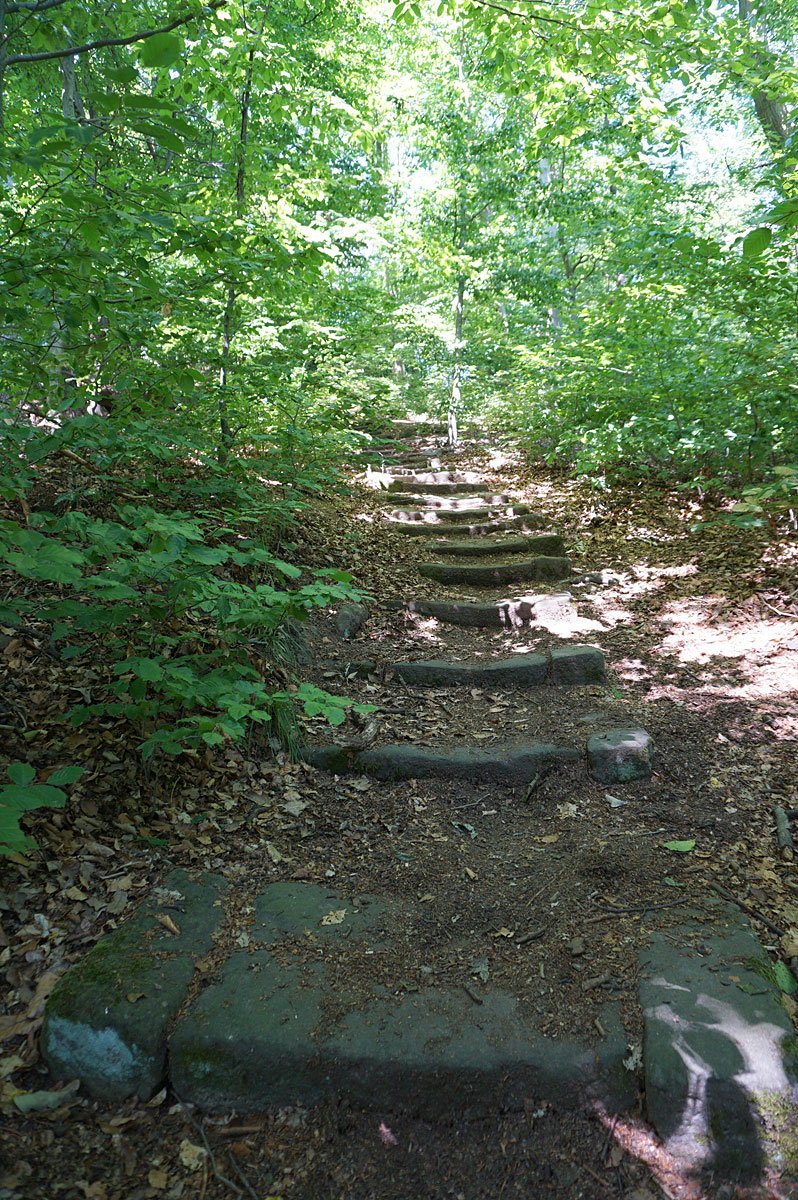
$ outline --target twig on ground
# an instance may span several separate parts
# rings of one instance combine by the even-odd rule
[[[784,936],[784,930],[775,925],[757,909],[736,897],[734,894],[721,885],[713,881],[710,885],[718,894],[734,903],[741,909],[761,922],[773,933],[780,938]]]
[[[239,1197],[243,1196],[244,1192],[230,1179],[221,1173],[218,1168],[217,1162],[209,1143],[203,1126],[196,1120],[187,1107],[183,1106],[183,1112],[201,1136],[211,1167],[216,1178],[222,1183],[233,1191]],[[250,1194],[254,1194],[250,1188]]]
[[[607,918],[612,915],[625,913],[654,911],[681,905],[687,903],[689,899],[687,896],[673,901],[648,905],[616,906],[597,905],[604,910],[601,914],[587,919],[588,923],[593,923]]]
[[[776,804],[773,808],[773,812],[775,820],[778,844],[782,853],[782,858],[788,860],[792,860],[793,856],[793,840],[789,826],[787,812],[780,806]]]
[[[798,614],[790,613],[776,608],[760,595],[759,600],[773,612],[781,617],[794,620],[798,620]]]

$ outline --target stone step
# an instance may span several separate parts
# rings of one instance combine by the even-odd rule
[[[470,479],[464,478],[455,472],[444,472],[456,477],[448,481],[442,481],[428,480],[422,476],[416,479],[412,477],[403,477],[388,483],[387,488],[388,492],[401,492],[414,495],[421,493],[426,493],[430,495],[456,495],[462,493],[478,493],[485,490],[485,483],[472,475]],[[439,473],[431,472],[424,475],[434,475]]]
[[[434,421],[416,421],[400,419],[390,421],[389,431],[391,435],[399,439],[405,438],[410,439],[421,437],[448,435],[448,426],[446,422]]]
[[[357,896],[320,884],[278,880],[255,892],[242,920],[234,907],[227,917],[217,879],[204,873],[193,881],[181,870],[164,880],[164,905],[150,904],[99,944],[61,979],[47,1003],[43,1040],[44,1057],[56,1078],[78,1079],[89,1094],[116,1105],[134,1096],[144,1101],[169,1082],[180,1099],[208,1111],[259,1111],[271,1106],[307,1106],[340,1099],[378,1114],[403,1113],[435,1120],[493,1116],[497,1110],[523,1110],[530,1097],[570,1108],[596,1100],[615,1112],[631,1108],[636,1098],[635,1076],[625,1068],[626,1038],[618,1007],[607,1002],[599,1008],[601,1041],[575,1043],[543,1037],[523,1009],[525,997],[472,977],[468,989],[443,979],[411,991],[385,989],[386,962],[401,961],[415,909],[391,897]],[[211,926],[227,954],[195,998],[187,1003],[197,960],[208,951]],[[363,964],[348,983],[340,968],[343,956]],[[183,931],[203,931],[192,958]],[[168,916],[181,935],[167,934],[157,916]]]
[[[452,601],[433,601],[421,599],[414,599],[401,606],[409,612],[420,616],[433,618],[445,624],[474,628],[505,629],[518,628],[526,624],[533,625],[542,624],[563,614],[567,617],[575,616],[576,612],[569,592],[546,595],[525,596],[514,599],[505,599],[490,603],[476,603]]]
[[[541,524],[535,524],[535,519],[520,515],[515,517],[501,518],[482,524],[451,524],[420,521],[397,521],[393,522],[395,531],[408,536],[456,536],[483,537],[510,529],[520,529],[527,532],[532,532],[538,528],[543,528],[548,523],[541,518]]]
[[[467,542],[459,541],[430,542],[428,548],[431,553],[469,557],[482,557],[494,554],[512,554],[525,552],[536,555],[562,556],[564,552],[564,545],[562,537],[556,533],[548,532],[528,537],[520,536],[512,538],[495,539],[481,538]]]
[[[526,505],[519,504],[508,507],[467,507],[460,509],[394,509],[387,514],[390,519],[403,526],[418,526],[412,532],[419,533],[428,532],[440,536],[451,529],[454,524],[472,521],[502,520],[508,522],[526,520],[533,528],[543,529],[549,524],[548,520],[540,514],[532,513]],[[462,534],[465,530],[454,529],[455,534]],[[411,532],[409,528],[402,532]]]
[[[603,652],[598,647],[582,645],[558,647],[545,654],[534,653],[519,655],[486,664],[468,664],[439,660],[424,660],[386,664],[395,678],[408,685],[437,686],[535,687],[547,684],[592,684],[605,682],[605,664]],[[347,663],[347,673],[366,678],[379,669],[377,664],[368,661]]]
[[[402,491],[416,493],[421,490],[437,494],[443,488],[444,492],[449,489],[456,491],[461,491],[484,486],[484,482],[474,472],[460,472],[453,470],[415,470],[397,475],[389,472],[368,469],[364,481],[369,488],[385,490],[389,492]]]
[[[398,493],[386,492],[381,494],[386,501],[400,506],[405,505],[411,506],[415,509],[440,510],[448,512],[465,511],[472,513],[501,506],[513,506],[513,511],[517,512],[525,508],[515,498],[506,493],[484,493],[469,495],[451,495],[441,496],[432,494]]]
[[[536,777],[542,777],[559,764],[579,760],[581,755],[574,749],[539,743],[512,743],[477,749],[460,746],[433,748],[419,747],[409,744],[381,746],[360,751],[337,745],[306,747],[299,756],[312,766],[337,774],[358,773],[386,781],[413,778],[469,779],[508,785],[527,784]]]
[[[628,1049],[617,1007],[606,1003],[599,1014],[603,1040],[587,1045],[544,1038],[524,1014],[518,997],[500,987],[476,983],[469,990],[444,981],[404,994],[385,994],[385,963],[401,952],[410,915],[396,903],[366,896],[353,904],[342,891],[316,884],[274,883],[256,900],[248,950],[235,952],[178,1025],[170,1041],[171,1079],[178,1097],[207,1111],[256,1111],[277,1105],[311,1105],[344,1097],[350,1104],[376,1113],[397,1112],[438,1121],[493,1116],[497,1110],[520,1110],[532,1095],[570,1108],[591,1099],[605,1101],[613,1112],[630,1108],[635,1098],[634,1076],[622,1065]],[[343,955],[373,965],[368,977],[350,985],[342,976],[339,961]]]
[[[409,465],[408,463],[394,464],[385,464],[378,468],[372,468],[374,471],[383,473],[391,476],[397,478],[404,476],[413,476],[419,471],[438,471],[442,469],[440,459],[431,459],[423,458],[418,460],[416,465]]]
[[[443,584],[476,587],[532,581],[549,581],[567,578],[571,573],[570,561],[563,557],[539,556],[528,560],[490,565],[478,564],[422,563],[417,568],[421,575]]]
[[[794,1135],[798,1071],[793,1025],[782,1004],[771,962],[751,930],[748,921],[735,907],[706,895],[701,910],[680,912],[678,928],[672,935],[654,933],[640,956],[639,995],[644,1017],[643,1057],[647,1116],[670,1153],[694,1171],[703,1169],[719,1179],[750,1177],[762,1162],[761,1130]]]
[[[108,1102],[120,1102],[134,1095],[145,1101],[162,1085],[166,1074],[167,1034],[184,1001],[198,961],[211,951],[224,916],[221,902],[227,885],[221,877],[205,874],[197,881],[180,869],[170,874],[154,897],[141,907],[135,917],[100,942],[59,980],[47,1003],[41,1034],[41,1053],[55,1078],[79,1079],[90,1094]],[[167,930],[158,918],[169,917],[179,933]]]

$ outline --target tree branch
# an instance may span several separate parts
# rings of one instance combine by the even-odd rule
[[[500,4],[492,3],[491,0],[471,0],[472,3],[478,7],[487,7],[524,21],[537,21],[569,28],[575,27],[573,22],[555,18],[543,16],[537,13],[533,12],[524,13],[510,9]]]
[[[124,37],[100,39],[81,45],[59,50],[9,56],[2,65],[7,66],[23,63],[52,60],[70,57],[92,50],[114,46],[123,46],[130,45],[157,35],[167,33],[209,12],[213,12],[224,6],[229,0],[209,0],[199,11],[192,10],[165,26]]]
[[[6,13],[12,15],[23,12],[29,15],[34,15],[53,8],[61,6],[69,1],[67,0],[40,0],[40,2],[22,3],[14,3],[7,6]]]

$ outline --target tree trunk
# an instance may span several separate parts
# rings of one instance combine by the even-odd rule
[[[235,308],[237,297],[235,280],[229,279],[227,283],[227,294],[223,313],[222,332],[222,359],[218,405],[220,440],[217,450],[218,461],[224,464],[232,448],[233,434],[229,418],[228,394]],[[246,176],[246,155],[255,51],[253,46],[249,51],[247,72],[241,99],[241,110],[239,136],[235,152],[236,171],[235,190],[237,219],[241,219],[245,206]]]
[[[791,132],[787,106],[781,99],[760,88],[755,88],[752,95],[755,111],[765,137],[775,157],[781,156],[787,148],[787,142]],[[738,0],[738,13],[740,20],[748,26],[751,37],[751,52],[762,78],[766,78],[777,65],[776,56],[770,51],[765,43],[754,43],[754,19],[751,0]]]

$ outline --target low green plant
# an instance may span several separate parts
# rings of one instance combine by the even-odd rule
[[[46,784],[35,784],[36,771],[29,763],[15,762],[7,766],[7,773],[11,782],[0,787],[0,855],[26,851],[35,847],[35,841],[24,833],[19,823],[22,813],[43,807],[63,807],[68,797],[59,785],[75,783],[83,773],[83,767],[69,766],[52,772]]]

